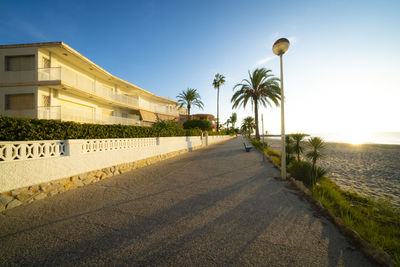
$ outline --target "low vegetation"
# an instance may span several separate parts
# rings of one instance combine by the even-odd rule
[[[369,197],[362,196],[354,192],[351,192],[340,189],[334,182],[324,176],[319,183],[312,188],[312,193],[315,198],[321,201],[324,207],[333,212],[336,216],[341,218],[346,226],[356,231],[361,237],[385,251],[393,258],[396,266],[400,266],[400,213],[398,209],[394,208],[388,200],[374,200]]]
[[[259,141],[250,137],[248,137],[253,146],[256,147],[261,150],[264,148],[264,153],[273,161],[277,164],[280,165],[281,161],[280,159],[280,155],[276,150],[269,148],[267,142],[264,142],[264,146],[262,141]]]
[[[344,224],[358,233],[361,237],[377,247],[388,253],[393,258],[395,265],[400,267],[400,211],[396,208],[387,200],[375,200],[368,196],[363,196],[354,192],[347,191],[340,188],[331,180],[326,177],[326,171],[317,165],[317,160],[324,156],[323,152],[325,144],[322,139],[309,138],[308,141],[303,141],[304,135],[298,142],[295,140],[294,144],[300,144],[301,148],[289,150],[295,154],[287,168],[289,173],[296,179],[301,181],[309,188],[316,199],[320,200],[324,207],[333,212],[336,216],[341,218]],[[265,145],[264,153],[272,159],[275,163],[280,164],[280,154],[276,151],[269,148]],[[262,142],[249,138],[253,145],[258,148],[262,149]],[[299,160],[303,154],[309,161]]]
[[[93,139],[116,138],[133,138],[156,137],[179,136],[197,136],[201,135],[202,130],[197,128],[195,129],[185,129],[173,122],[158,122],[152,127],[136,126],[118,125],[84,124],[72,122],[64,122],[53,120],[45,120],[21,118],[17,118],[0,116],[0,141],[18,141],[41,140],[54,140],[77,139]]]
[[[211,124],[208,120],[196,119],[192,119],[190,120],[186,120],[188,121],[184,122],[183,127],[185,129],[200,129],[204,131],[212,131]]]

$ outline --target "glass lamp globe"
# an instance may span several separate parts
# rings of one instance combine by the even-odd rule
[[[286,53],[289,48],[290,44],[289,40],[285,38],[280,38],[273,44],[273,48],[272,49],[274,53],[275,54],[279,56],[284,55],[282,54]]]

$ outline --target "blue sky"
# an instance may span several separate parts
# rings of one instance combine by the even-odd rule
[[[400,50],[400,1],[202,1],[16,1],[0,0],[0,10],[5,11],[0,18],[0,44],[57,41],[62,41],[110,72],[117,76],[159,95],[173,99],[183,90],[189,87],[198,89],[205,106],[204,112],[196,109],[192,112],[216,113],[216,93],[211,84],[216,72],[223,74],[228,78],[226,84],[221,87],[221,121],[225,121],[232,112],[230,100],[233,86],[248,76],[247,71],[260,67],[266,67],[279,77],[279,60],[272,52],[271,47],[275,40],[281,37],[289,38],[291,42],[290,50],[284,57],[286,108],[286,127],[288,132],[301,131],[311,133],[338,132],[350,131],[355,132],[400,131]],[[280,108],[263,108],[265,129],[272,133],[280,133]],[[252,115],[251,105],[244,109],[236,109],[240,122],[244,116]]]

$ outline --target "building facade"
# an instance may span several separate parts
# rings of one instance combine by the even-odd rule
[[[111,74],[62,42],[9,45],[0,45],[0,115],[44,119],[50,119],[88,123],[139,125],[149,126],[158,120],[179,120],[179,111],[177,107],[177,102],[151,93]]]

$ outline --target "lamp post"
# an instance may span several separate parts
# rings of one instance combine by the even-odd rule
[[[290,44],[289,40],[285,38],[281,38],[276,41],[273,45],[272,49],[274,53],[280,57],[280,70],[281,92],[281,175],[283,180],[286,180],[286,161],[285,140],[285,135],[284,112],[284,97],[283,74],[283,68],[282,57],[284,53],[286,53],[289,48]]]

